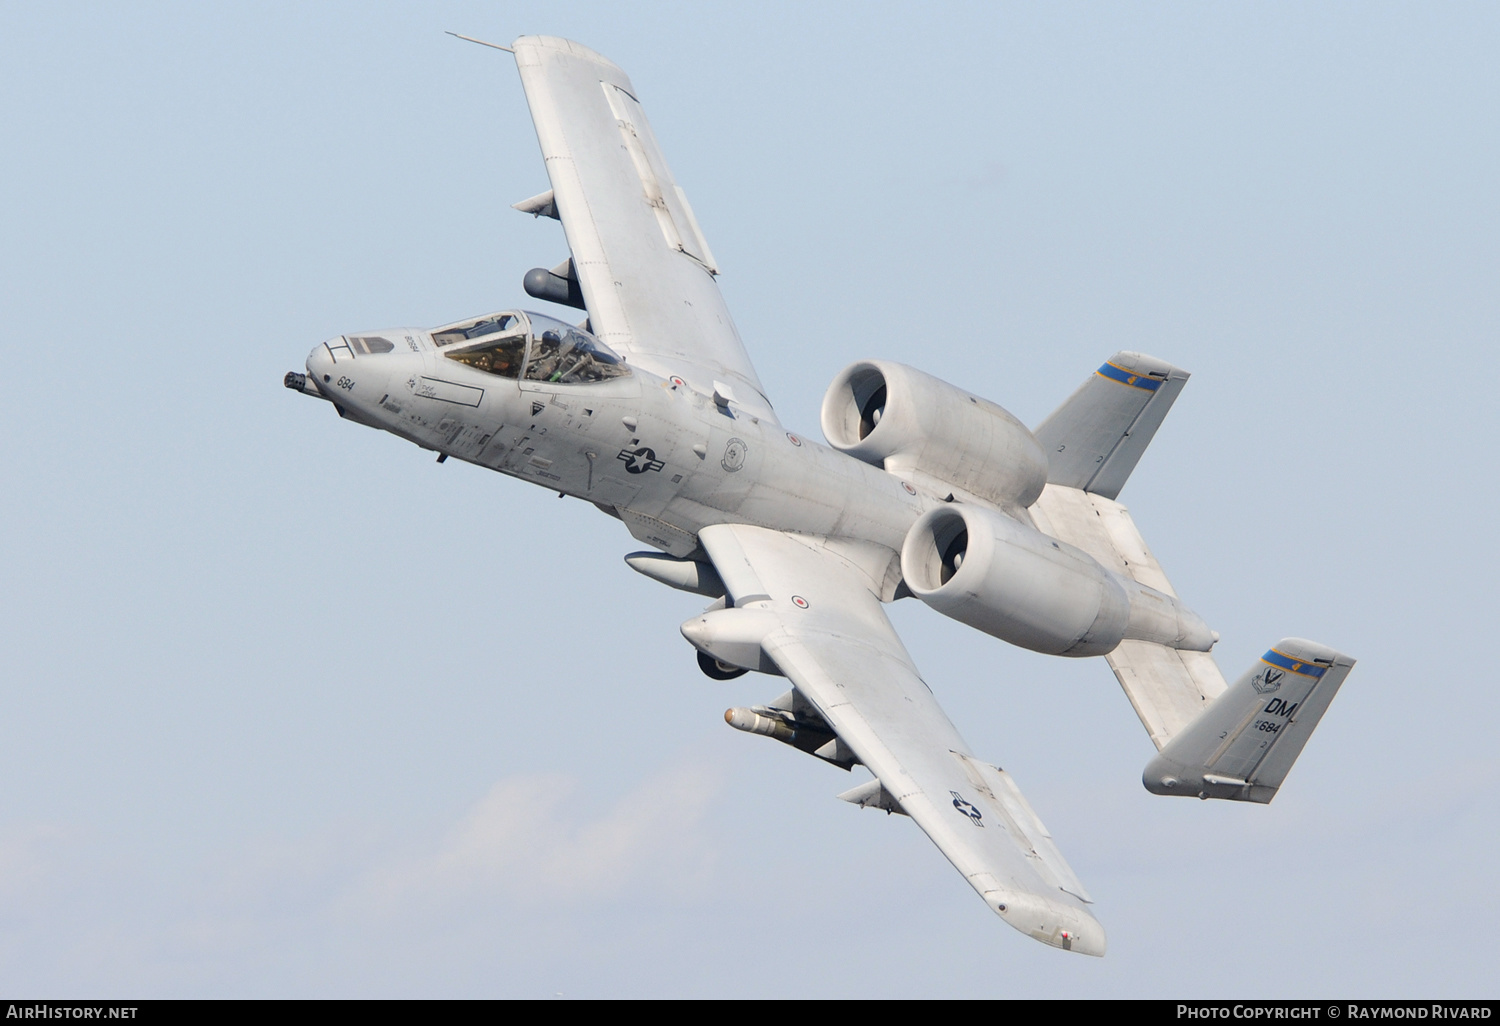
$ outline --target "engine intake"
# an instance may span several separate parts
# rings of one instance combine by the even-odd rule
[[[1147,641],[1175,648],[1207,651],[1217,639],[1204,622],[1175,598],[1106,569],[1082,550],[1051,538],[999,512],[968,504],[954,504],[929,510],[910,528],[901,556],[903,575],[911,592],[937,611],[1020,647],[1049,654],[1081,657],[1108,654],[1124,639]]]
[[[852,364],[837,376],[825,395],[821,416],[823,432],[831,446],[851,456],[893,472],[931,479],[937,491],[944,485],[1007,508],[1027,508],[1037,499],[1046,483],[1048,471],[1047,455],[1028,429],[1003,408],[913,368],[887,361],[869,360]]]

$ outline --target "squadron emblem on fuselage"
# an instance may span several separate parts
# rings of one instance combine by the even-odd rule
[[[738,471],[744,466],[748,452],[748,448],[745,442],[738,438],[731,438],[727,444],[721,462],[721,468],[727,472],[733,473]]]

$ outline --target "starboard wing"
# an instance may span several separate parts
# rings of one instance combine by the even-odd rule
[[[708,612],[684,625],[684,634],[706,651],[722,644],[759,648],[764,668],[781,671],[876,779],[885,795],[868,802],[912,818],[989,905],[1015,928],[1047,944],[1099,956],[1106,950],[1104,930],[1086,909],[1088,896],[1009,774],[974,757],[920,675],[884,613],[871,575],[831,544],[742,524],[705,527],[699,538],[723,580],[733,607]]]
[[[775,418],[715,281],[717,266],[686,196],[671,175],[630,79],[612,62],[580,44],[554,37],[536,36],[516,39],[514,52],[552,186],[552,209],[563,225],[593,332],[633,364],[666,377],[678,376],[703,394],[718,393],[763,417]]]

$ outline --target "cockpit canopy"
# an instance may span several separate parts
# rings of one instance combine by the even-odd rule
[[[434,329],[431,338],[447,357],[484,372],[508,378],[571,384],[586,384],[629,375],[629,369],[617,355],[586,331],[546,315],[519,311],[504,311]]]

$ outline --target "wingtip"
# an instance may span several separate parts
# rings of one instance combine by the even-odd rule
[[[1101,957],[1107,952],[1107,938],[1103,927],[1084,909],[1050,900],[1040,895],[1022,894],[1003,895],[992,893],[986,895],[987,903],[1011,926],[1030,937],[1045,944],[1071,952]]]

